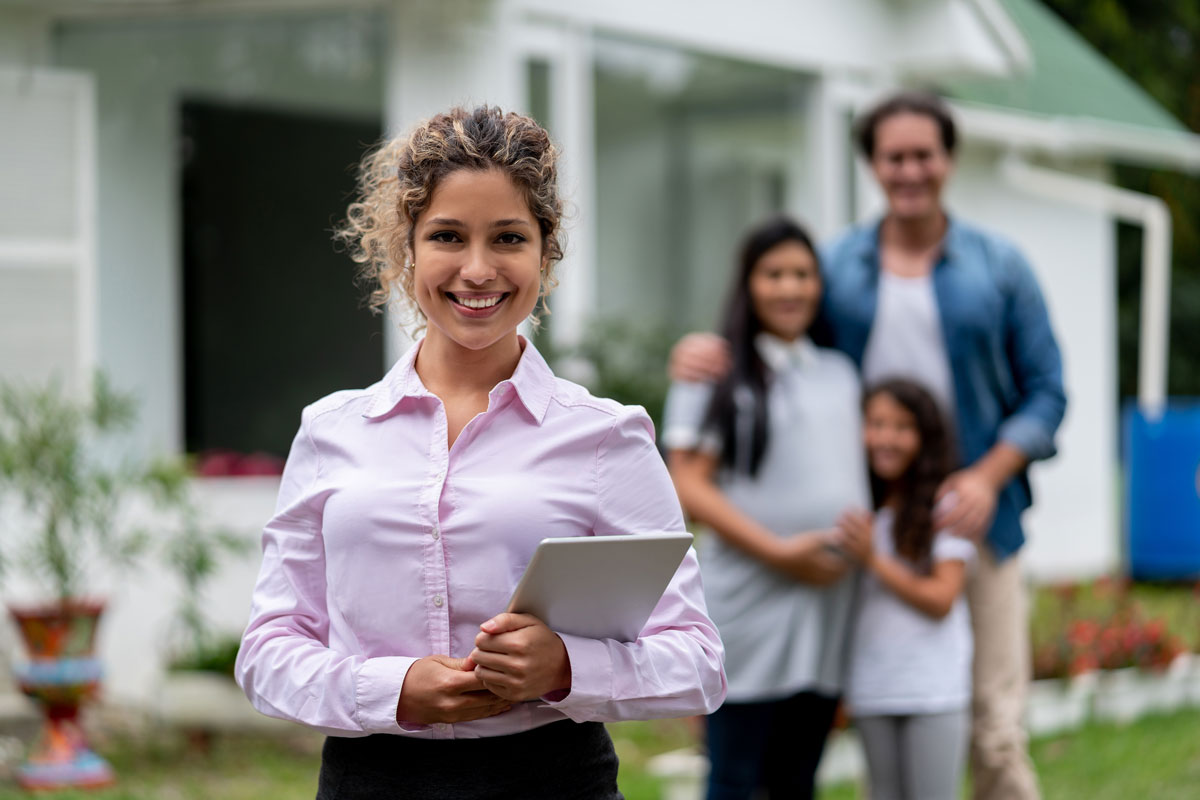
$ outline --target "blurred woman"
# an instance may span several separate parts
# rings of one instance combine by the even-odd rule
[[[764,787],[772,798],[812,797],[815,774],[842,688],[846,631],[854,588],[848,577],[855,556],[865,554],[870,538],[843,533],[834,526],[843,511],[866,508],[869,497],[861,443],[860,386],[855,366],[844,355],[817,345],[822,284],[816,253],[809,235],[794,222],[782,218],[767,222],[747,235],[728,300],[723,331],[732,351],[732,370],[719,384],[674,383],[668,399],[663,437],[676,487],[687,514],[708,528],[701,561],[709,610],[725,641],[728,701],[708,718],[707,737],[711,762],[708,799],[748,798]]]
[[[283,477],[276,513],[263,532],[263,562],[237,667],[238,680],[258,710],[325,731],[318,800],[407,797],[618,798],[616,757],[602,721],[704,713],[725,696],[721,643],[705,611],[695,556],[689,552],[639,638],[630,644],[558,634],[532,615],[500,613],[541,538],[684,530],[682,516],[644,411],[597,398],[554,376],[533,345],[516,331],[553,284],[552,266],[561,256],[555,150],[544,130],[527,117],[481,108],[441,113],[369,156],[342,238],[376,284],[377,306],[398,293],[426,322],[426,334],[374,387],[335,393],[305,408]]]

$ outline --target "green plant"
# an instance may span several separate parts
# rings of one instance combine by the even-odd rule
[[[1033,627],[1033,665],[1035,678],[1065,678],[1097,669],[1115,669],[1130,667],[1151,670],[1165,669],[1187,647],[1182,638],[1174,633],[1165,618],[1151,615],[1134,595],[1129,582],[1108,578],[1102,578],[1089,584],[1063,584],[1052,588],[1040,601]]]
[[[660,429],[662,412],[669,384],[666,366],[671,347],[678,336],[665,325],[635,321],[621,316],[594,317],[586,327],[587,335],[576,346],[558,349],[541,339],[537,343],[556,370],[571,374],[570,363],[584,362],[588,374],[582,382],[596,395],[613,399],[625,404],[642,405],[653,419],[656,429]]]
[[[19,497],[22,512],[0,538],[0,580],[15,567],[39,584],[59,605],[85,595],[100,563],[124,569],[154,551],[179,575],[183,589],[180,610],[181,628],[196,640],[204,636],[204,624],[198,610],[200,590],[215,568],[219,555],[245,546],[227,531],[205,525],[188,492],[188,473],[182,459],[144,460],[121,452],[136,419],[136,403],[131,396],[114,390],[104,375],[96,375],[85,397],[72,396],[56,381],[41,387],[0,383],[0,490]],[[127,521],[138,511],[147,522],[132,525]],[[22,536],[16,529],[28,526],[30,533]]]

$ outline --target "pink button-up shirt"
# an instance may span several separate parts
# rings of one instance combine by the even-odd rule
[[[305,408],[284,472],[276,512],[263,533],[263,561],[237,666],[237,679],[258,711],[342,736],[388,733],[440,738],[486,737],[518,732],[561,719],[609,721],[710,713],[724,699],[723,647],[707,614],[695,554],[690,550],[636,642],[626,643],[562,635],[570,660],[573,687],[563,700],[523,702],[502,715],[466,723],[400,726],[395,719],[397,702],[407,670],[419,658],[436,653],[465,658],[471,651],[481,623],[502,611],[541,538],[684,530],[681,510],[644,410],[593,397],[579,386],[556,378],[533,346],[527,343],[513,376],[491,390],[487,410],[470,421],[452,446],[447,449],[447,418],[441,401],[423,386],[413,366],[420,342],[378,383],[368,389],[335,393]]]

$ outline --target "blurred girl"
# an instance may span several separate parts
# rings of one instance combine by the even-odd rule
[[[953,465],[944,421],[930,393],[909,380],[888,380],[868,390],[864,402],[864,436],[876,512],[873,518],[861,512],[846,513],[839,522],[839,530],[859,538],[872,533],[873,548],[864,560],[866,574],[860,585],[846,694],[847,705],[862,739],[868,763],[871,800],[952,800],[956,797],[968,739],[972,644],[968,612],[962,592],[975,547],[970,541],[933,529],[935,493]]]
[[[838,516],[848,508],[866,508],[868,492],[861,440],[860,385],[855,368],[846,355],[815,345],[809,334],[817,329],[822,285],[816,253],[806,232],[790,219],[775,219],[750,232],[743,245],[726,312],[724,334],[731,346],[733,365],[727,377],[717,384],[675,382],[668,398],[663,438],[679,496],[688,515],[712,531],[703,539],[702,568],[709,609],[726,645],[728,701],[708,718],[707,737],[710,760],[708,799],[751,798],[763,787],[771,798],[811,798],[816,770],[841,692],[845,633],[853,594],[847,550],[865,552],[870,540],[833,530]]]

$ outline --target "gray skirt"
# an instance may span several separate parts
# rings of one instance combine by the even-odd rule
[[[316,800],[395,800],[402,798],[445,800],[572,800],[624,800],[617,786],[618,760],[605,727],[599,723],[580,723],[564,720],[516,734],[478,739],[433,740],[381,734],[358,738],[329,737],[325,740]]]

